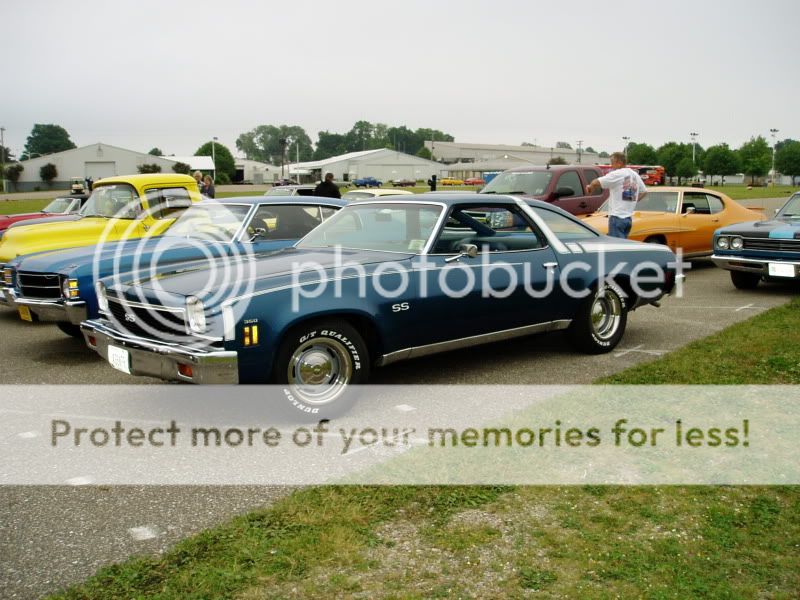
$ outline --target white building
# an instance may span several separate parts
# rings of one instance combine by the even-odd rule
[[[494,145],[436,141],[425,141],[425,147],[430,150],[435,159],[447,164],[462,163],[478,163],[492,161],[511,161],[516,166],[524,166],[525,164],[546,165],[552,158],[561,157],[569,164],[581,163],[586,164],[596,164],[602,162],[597,153],[589,153],[582,150],[579,155],[578,150],[551,147],[533,146]]]
[[[337,181],[351,181],[355,179],[370,176],[385,182],[390,180],[403,178],[427,181],[433,175],[441,176],[447,172],[445,165],[416,156],[388,149],[376,149],[349,153],[317,161],[303,162],[290,165],[289,172],[293,177],[298,174],[312,181],[320,181],[325,173],[331,172]]]
[[[19,162],[23,169],[15,186],[9,185],[5,188],[17,191],[33,191],[37,189],[68,189],[70,185],[70,178],[77,177],[84,179],[91,177],[94,181],[111,176],[139,174],[138,168],[145,164],[157,164],[163,173],[173,173],[173,166],[178,162],[187,162],[194,169],[213,171],[214,166],[210,157],[161,157],[125,149],[103,143],[96,143],[90,145],[61,152],[36,157]],[[40,168],[49,163],[55,164],[57,176],[49,185],[41,179]]]
[[[235,158],[235,166],[236,172],[232,183],[250,183],[258,185],[269,183],[281,178],[281,167],[270,164],[244,158]],[[285,166],[284,173],[286,173]]]

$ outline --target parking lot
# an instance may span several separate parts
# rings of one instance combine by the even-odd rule
[[[254,507],[267,504],[289,491],[285,488],[245,487],[148,487],[67,486],[61,487],[5,487],[0,490],[0,560],[4,565],[0,581],[5,597],[33,597],[94,574],[99,566],[124,559],[131,554],[160,552],[183,537]],[[586,383],[656,357],[789,300],[798,291],[793,286],[765,285],[748,292],[733,289],[728,274],[705,261],[697,261],[687,276],[683,297],[666,299],[661,308],[645,307],[631,314],[623,341],[613,353],[596,356],[575,355],[562,334],[552,334],[477,347],[393,365],[373,372],[372,384],[541,384]],[[132,378],[114,370],[76,339],[66,337],[52,325],[23,323],[11,309],[0,309],[0,349],[3,382],[9,384],[154,384],[155,380]],[[366,415],[389,413],[396,408],[390,404],[357,406],[355,410]],[[428,405],[421,407],[435,416],[437,407]]]

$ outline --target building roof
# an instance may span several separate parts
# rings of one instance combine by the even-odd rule
[[[192,170],[215,170],[215,166],[212,157],[208,156],[183,156],[172,155],[168,156],[161,156],[160,158],[176,162],[180,162],[189,165]]]
[[[348,153],[316,161],[294,163],[293,167],[297,169],[305,169],[309,170],[316,169],[323,169],[328,165],[340,162],[354,161],[358,161],[384,153],[390,153],[406,157],[411,158],[417,161],[423,161],[441,166],[441,164],[421,157],[386,148],[375,149]]]

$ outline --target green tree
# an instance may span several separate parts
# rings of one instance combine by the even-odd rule
[[[16,185],[24,168],[21,164],[17,163],[9,166],[5,169],[5,179],[9,180],[13,185],[15,192],[17,188]]]
[[[690,156],[688,156],[681,159],[676,166],[676,174],[678,178],[678,185],[680,185],[682,178],[688,179],[694,177],[697,173],[697,169]]]
[[[596,154],[598,152],[590,146],[587,146],[584,152]]]
[[[279,166],[285,158],[289,162],[294,162],[299,150],[300,161],[312,160],[313,150],[310,138],[302,127],[282,125],[278,126],[270,125],[259,125],[252,130],[240,135],[235,142],[237,149],[245,154],[248,159],[255,160]],[[287,141],[286,156],[283,155],[282,139]]]
[[[567,149],[572,149],[572,146],[567,142],[562,141],[558,141],[555,146],[556,148]]]
[[[679,144],[676,142],[667,142],[656,150],[657,163],[664,167],[666,175],[671,178],[677,176],[677,168],[682,159],[687,158],[686,144]],[[688,157],[691,162],[691,147],[688,150]]]
[[[363,120],[358,120],[353,126],[349,132],[345,135],[347,152],[361,151],[371,149],[371,144],[373,137],[374,127],[370,122]]]
[[[548,160],[547,164],[550,165],[564,165],[568,164],[566,160],[562,157],[560,156],[556,156]]]
[[[156,156],[162,156],[165,154],[157,147],[155,147],[148,151],[148,154]]]
[[[431,152],[428,148],[423,146],[416,152],[416,156],[430,160],[434,160]]]
[[[140,174],[145,174],[160,173],[162,169],[160,165],[153,163],[151,164],[143,164],[138,166],[137,169]]]
[[[776,170],[781,173],[792,177],[792,185],[795,185],[795,178],[800,176],[800,142],[788,139],[788,143],[783,144],[776,150],[775,161]]]
[[[416,146],[410,146],[404,151],[410,154],[416,154],[424,145],[426,141],[433,141],[434,143],[443,141],[448,142],[452,142],[456,139],[451,135],[436,129],[424,128],[418,128],[414,133],[416,142]]]
[[[25,160],[29,157],[35,154],[42,155],[63,151],[75,148],[75,144],[71,141],[68,133],[63,127],[53,124],[35,124],[30,135],[28,136],[24,150],[21,159]]]
[[[727,144],[723,143],[718,145],[709,147],[705,153],[703,164],[703,172],[713,180],[714,175],[721,177],[721,184],[724,185],[724,180],[725,176],[733,175],[739,172],[739,165],[737,156],[735,152],[729,148]]]
[[[657,163],[657,157],[655,149],[648,144],[631,142],[628,145],[627,155],[629,164],[640,165],[653,165]]]
[[[191,174],[191,168],[188,164],[178,161],[172,167],[173,172],[181,174]]]
[[[601,151],[598,153],[598,157],[601,158],[609,158],[610,156],[610,154],[606,151]]]
[[[55,180],[58,175],[57,167],[52,163],[47,163],[40,168],[40,176],[41,180],[47,183],[49,187],[52,187],[52,181]]]
[[[344,134],[332,133],[326,131],[322,131],[318,133],[318,142],[315,150],[313,154],[313,160],[321,160],[346,153],[346,142]]]
[[[235,161],[229,149],[224,145],[217,142],[213,144],[213,155],[215,158],[215,174],[218,178],[223,175],[230,181],[235,175]],[[212,156],[212,142],[210,141],[201,146],[195,153],[195,156]]]
[[[0,163],[6,164],[15,160],[14,156],[9,147],[0,146],[0,159],[1,157]]]
[[[739,160],[744,174],[751,177],[751,185],[755,183],[755,178],[765,176],[769,172],[771,164],[771,150],[766,140],[762,135],[757,137],[752,137],[748,142],[744,143],[738,151]]]
[[[391,144],[392,148],[398,151],[416,155],[424,145],[424,140],[421,140],[416,133],[405,126],[389,127],[387,131],[387,136]]]

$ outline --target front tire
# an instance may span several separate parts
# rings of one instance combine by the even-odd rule
[[[737,289],[748,290],[755,289],[758,285],[761,279],[761,275],[756,273],[752,273],[741,271],[736,271],[732,270],[730,273],[731,280],[733,284]]]
[[[606,284],[600,289],[586,298],[583,302],[568,331],[572,343],[579,351],[591,354],[600,354],[609,352],[615,348],[623,336],[627,322],[628,309],[622,291],[615,286]]]
[[[62,332],[72,337],[77,338],[83,338],[83,336],[79,325],[74,324],[65,322],[57,322],[56,325]]]
[[[287,334],[278,351],[272,376],[276,383],[284,385],[283,394],[288,411],[295,416],[316,420],[330,418],[345,413],[355,402],[358,393],[353,387],[368,382],[370,360],[367,346],[359,332],[346,321],[330,319],[307,323],[294,328]]]

